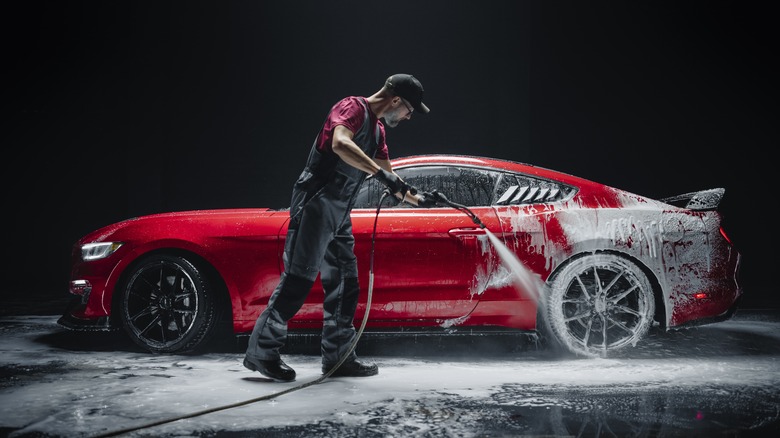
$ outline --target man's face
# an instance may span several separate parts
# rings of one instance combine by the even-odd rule
[[[395,127],[403,120],[410,119],[413,112],[414,111],[410,104],[404,99],[399,97],[399,104],[389,111],[385,113],[383,117],[387,126],[391,127]]]

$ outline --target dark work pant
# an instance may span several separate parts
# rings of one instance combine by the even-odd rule
[[[296,195],[293,196],[291,227],[288,231],[284,255],[285,271],[270,298],[268,306],[260,315],[250,337],[246,355],[251,358],[262,360],[274,360],[280,357],[279,351],[287,340],[287,323],[300,309],[309,293],[319,272],[325,295],[323,306],[324,321],[321,347],[323,364],[334,365],[348,349],[357,334],[353,322],[359,294],[356,258],[354,254],[354,239],[346,202],[332,199],[320,193],[300,205],[296,205]],[[353,351],[350,359],[356,358]]]

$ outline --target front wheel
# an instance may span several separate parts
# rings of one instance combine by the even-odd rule
[[[612,254],[601,253],[584,256],[572,261],[556,274],[552,282],[546,311],[549,325],[555,336],[567,349],[578,355],[593,357],[605,357],[610,353],[634,345],[645,336],[652,324],[655,311],[655,303],[652,287],[645,273],[634,263],[622,257]]]
[[[132,341],[145,349],[155,353],[186,353],[194,351],[204,343],[215,331],[218,315],[215,298],[209,283],[201,271],[192,263],[183,257],[164,255],[153,255],[139,262],[132,270],[120,290],[119,305],[122,324]]]

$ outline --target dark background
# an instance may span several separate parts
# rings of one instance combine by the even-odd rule
[[[4,301],[67,299],[71,244],[90,230],[137,215],[174,210],[240,207],[286,207],[290,190],[329,107],[344,95],[371,95],[394,72],[412,73],[423,82],[430,115],[418,115],[387,132],[392,157],[421,153],[448,153],[482,155],[533,163],[657,198],[713,187],[727,188],[722,205],[727,232],[743,254],[742,279],[748,307],[780,307],[774,283],[774,252],[778,246],[770,159],[777,145],[776,27],[767,2],[642,2],[394,0],[304,1],[30,1],[4,6],[2,128],[6,232]]]

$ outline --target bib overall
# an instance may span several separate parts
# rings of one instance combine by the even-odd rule
[[[306,166],[293,187],[289,223],[284,252],[284,271],[267,307],[257,320],[248,343],[247,356],[259,360],[277,360],[280,356],[279,350],[286,343],[288,322],[301,308],[319,273],[324,291],[322,340],[321,347],[323,365],[334,366],[347,350],[356,335],[353,319],[359,296],[358,274],[350,214],[357,193],[366,176],[364,172],[345,163],[333,152],[321,152],[316,149],[316,140],[309,154]],[[362,127],[354,133],[353,140],[369,157],[373,157],[378,146],[379,125],[370,123],[367,101],[361,99],[364,107],[365,117]],[[357,359],[353,351],[347,361]]]

